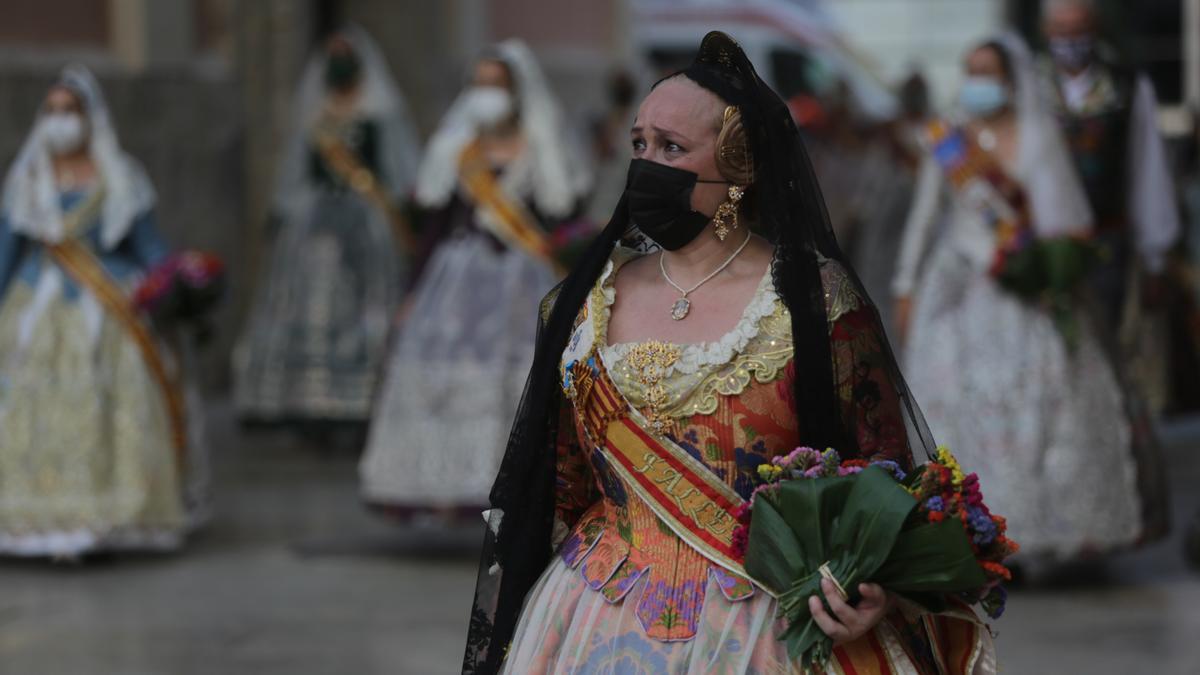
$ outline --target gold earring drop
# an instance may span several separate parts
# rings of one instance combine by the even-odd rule
[[[715,228],[715,234],[720,241],[724,241],[730,232],[738,228],[738,206],[744,195],[744,188],[733,184],[728,191],[728,199],[719,206],[714,216]]]

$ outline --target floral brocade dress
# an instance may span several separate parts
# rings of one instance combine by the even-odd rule
[[[778,602],[749,580],[711,561],[670,529],[638,492],[587,439],[588,401],[578,404],[569,389],[557,446],[556,533],[564,539],[556,556],[527,597],[503,670],[510,673],[773,673],[801,672],[778,637],[785,626],[776,616]],[[746,500],[754,488],[756,467],[803,444],[791,395],[794,375],[790,312],[776,293],[768,270],[735,328],[717,341],[686,345],[656,342],[608,344],[606,339],[617,269],[638,254],[618,247],[580,313],[575,332],[594,330],[594,358],[629,404],[650,420],[661,420],[665,435]],[[862,303],[839,264],[826,261],[822,266],[834,350],[841,352],[836,376],[845,408],[859,411],[855,433],[864,458],[894,460],[907,467],[912,464],[896,391],[885,374],[870,307]],[[864,638],[836,648],[828,670],[837,673],[989,672],[995,664],[986,631],[976,630],[977,639],[947,667],[937,646],[937,633],[957,626],[953,620],[931,621],[902,606]],[[979,627],[973,616],[962,616],[974,629]],[[653,353],[670,357],[653,365]]]
[[[184,454],[175,446],[167,402],[138,343],[121,320],[52,256],[45,241],[15,232],[7,216],[0,217],[0,555],[72,557],[104,550],[172,550],[180,547],[187,532],[208,516],[207,473],[201,402],[185,384],[187,448]],[[131,293],[146,271],[169,253],[149,210],[137,216],[116,245],[103,245],[103,188],[65,190],[59,195],[67,234],[89,252],[120,293]],[[161,343],[164,359],[175,377],[187,374],[186,362]]]

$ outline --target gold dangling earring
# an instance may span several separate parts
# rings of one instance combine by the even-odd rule
[[[719,206],[714,216],[715,234],[719,240],[723,242],[731,231],[736,230],[738,226],[738,206],[744,195],[744,188],[736,185],[730,185],[728,192],[728,199]]]

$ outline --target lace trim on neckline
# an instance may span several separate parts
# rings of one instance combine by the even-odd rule
[[[774,312],[778,297],[774,290],[771,268],[769,265],[735,327],[716,340],[677,345],[682,351],[678,361],[667,369],[667,373],[694,374],[702,369],[729,363],[760,333],[760,321]],[[631,350],[646,341],[609,344],[607,339],[611,308],[616,298],[615,273],[626,263],[642,255],[632,249],[617,247],[601,275],[597,285],[597,291],[588,299],[596,324],[596,343],[604,361],[613,365],[627,357]]]

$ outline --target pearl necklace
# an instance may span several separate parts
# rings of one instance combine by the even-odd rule
[[[747,237],[737,249],[719,266],[704,278],[689,289],[684,289],[672,280],[666,271],[664,258],[665,250],[660,254],[660,270],[667,283],[681,293],[681,297],[673,303],[671,310],[671,318],[677,321],[682,320],[690,313],[691,304],[688,295],[713,278],[729,266],[748,244],[752,235],[747,231]]]

